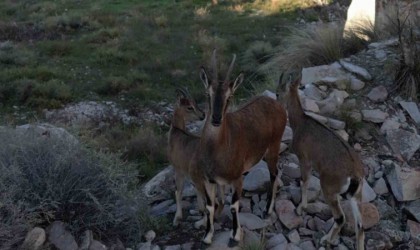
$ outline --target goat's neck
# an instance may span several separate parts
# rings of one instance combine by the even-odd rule
[[[176,108],[174,112],[174,114],[172,120],[172,126],[179,129],[185,130],[185,125],[184,114],[183,116],[182,111]]]
[[[305,116],[303,109],[301,105],[298,93],[297,87],[292,87],[290,90],[290,97],[288,101],[287,108],[290,125],[293,130],[295,130],[302,122]]]
[[[204,142],[207,143],[215,143],[221,146],[226,139],[227,138],[226,136],[228,132],[227,130],[226,117],[222,122],[222,124],[218,127],[216,127],[211,124],[210,119],[207,119],[204,127],[202,137]]]

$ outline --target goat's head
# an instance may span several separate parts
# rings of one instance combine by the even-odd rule
[[[300,77],[298,76],[294,76],[294,74],[289,74],[287,81],[284,80],[284,73],[281,73],[280,77],[279,78],[278,85],[276,91],[277,100],[285,107],[287,107],[289,99],[290,99],[291,95],[295,93],[297,94],[297,90],[300,84]]]
[[[228,70],[224,81],[219,81],[218,76],[216,56],[216,50],[214,50],[211,61],[212,70],[213,74],[212,79],[209,79],[208,75],[204,67],[202,67],[200,73],[200,77],[206,89],[207,99],[208,97],[209,107],[208,118],[211,119],[211,124],[216,127],[221,125],[225,115],[229,102],[237,88],[238,88],[243,81],[244,77],[243,73],[240,73],[234,81],[230,81],[230,75],[232,72],[236,57],[236,55],[234,55]]]
[[[183,88],[178,88],[176,89],[177,97],[177,107],[183,114],[185,118],[184,118],[186,122],[197,120],[204,120],[205,118],[205,113],[200,109],[196,103],[196,101],[192,98],[187,89]]]

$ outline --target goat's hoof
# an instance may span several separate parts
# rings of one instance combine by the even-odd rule
[[[235,247],[239,245],[239,241],[234,240],[236,239],[230,238],[229,240],[228,247],[231,248]]]
[[[333,240],[329,239],[328,235],[326,235],[322,237],[320,241],[320,244],[324,246],[338,246],[340,242],[339,238],[337,238]]]

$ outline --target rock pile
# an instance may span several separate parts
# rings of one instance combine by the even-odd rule
[[[302,69],[302,84],[304,88],[299,94],[306,113],[332,129],[340,136],[351,143],[360,154],[365,167],[366,178],[363,191],[363,201],[361,208],[366,234],[366,249],[392,249],[396,247],[414,249],[415,245],[419,246],[420,211],[420,169],[418,168],[420,141],[418,133],[420,114],[418,104],[402,100],[398,97],[390,97],[387,89],[388,81],[378,69],[378,63],[370,67],[358,62],[377,60],[381,64],[385,57],[392,58],[396,40],[388,41],[369,45],[369,49],[359,54],[332,64]],[[265,249],[316,249],[320,247],[319,240],[332,226],[333,220],[330,209],[323,199],[319,180],[316,173],[312,176],[308,192],[308,203],[307,215],[297,216],[294,210],[301,200],[299,182],[300,175],[299,162],[295,155],[285,151],[281,156],[278,169],[282,171],[280,188],[275,205],[276,214],[264,220],[263,215],[267,199],[265,191],[270,178],[264,161],[259,162],[244,178],[244,194],[241,202],[240,217],[245,236],[243,244],[249,244],[250,239],[260,242],[265,242]],[[174,209],[173,194],[173,170],[168,167],[145,185],[144,191],[149,198],[152,209],[156,214],[173,216]],[[226,208],[216,224],[217,233],[211,249],[227,249],[230,225],[230,212]],[[354,222],[348,202],[341,202],[348,221],[341,234],[342,241],[335,249],[354,249]],[[184,209],[189,210],[189,215],[181,226],[190,230],[193,221],[199,219],[193,187],[188,183],[184,189]],[[190,235],[174,246],[170,236],[157,237],[157,243],[163,246],[171,244],[171,249],[191,249],[182,245],[186,243],[194,248],[200,245],[200,236]],[[282,141],[288,145],[294,135],[288,127]],[[263,94],[275,98],[272,92],[266,90]],[[229,204],[230,198],[228,193],[226,203]]]

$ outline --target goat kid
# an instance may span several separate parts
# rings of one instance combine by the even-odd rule
[[[200,210],[205,216],[204,194],[204,190],[202,182],[203,180],[201,172],[198,168],[197,163],[194,157],[196,151],[199,147],[200,141],[200,137],[187,132],[185,124],[190,121],[199,120],[204,120],[205,114],[198,106],[187,90],[180,88],[176,90],[177,94],[177,102],[175,108],[169,133],[168,144],[168,157],[175,171],[175,179],[176,189],[175,193],[176,201],[176,211],[173,223],[174,226],[178,226],[180,218],[182,220],[182,193],[185,180],[188,176],[197,188],[197,202]],[[219,210],[223,209],[224,199],[224,188],[219,186]],[[202,220],[196,222],[194,227],[199,228],[206,222],[206,217],[204,216]]]
[[[219,82],[216,61],[216,50],[212,57],[212,67],[213,75],[211,80],[203,66],[201,70],[200,77],[205,87],[208,98],[209,108],[201,138],[200,160],[199,164],[203,166],[205,175],[206,205],[208,212],[206,234],[202,242],[211,244],[214,231],[213,219],[214,215],[215,184],[232,184],[233,192],[231,204],[231,211],[233,218],[233,228],[229,245],[236,245],[240,241],[242,232],[238,216],[239,210],[239,201],[242,191],[243,180],[242,175],[264,157],[268,165],[270,175],[271,187],[268,191],[267,211],[270,215],[273,211],[274,203],[278,182],[277,178],[278,172],[277,166],[280,142],[286,125],[286,111],[276,100],[263,96],[255,97],[235,112],[226,112],[230,101],[235,91],[241,84],[244,78],[242,72],[232,83],[229,79],[235,60],[234,56],[227,73],[225,80]]]
[[[302,178],[301,181],[302,199],[296,211],[300,216],[307,207],[307,194],[308,182],[313,168],[319,173],[320,179],[321,187],[325,200],[331,209],[335,222],[330,230],[321,240],[322,245],[325,243],[334,245],[338,243],[338,235],[342,227],[345,223],[346,219],[339,202],[340,196],[350,200],[352,212],[355,219],[355,226],[357,245],[358,250],[364,249],[364,232],[362,223],[362,219],[358,205],[361,201],[362,192],[362,187],[364,175],[362,163],[358,155],[349,144],[327,127],[305,114],[300,103],[298,92],[298,87],[300,84],[300,78],[291,83],[283,84],[282,79],[283,73],[279,81],[279,86],[277,90],[277,97],[280,102],[284,104],[288,112],[289,121],[293,132],[293,137],[291,149],[299,157]]]

